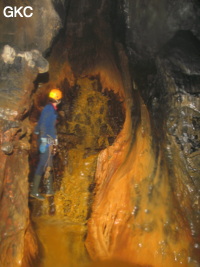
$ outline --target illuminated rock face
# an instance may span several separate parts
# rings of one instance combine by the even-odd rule
[[[64,93],[61,122],[58,126],[60,146],[60,152],[56,167],[59,174],[55,182],[56,193],[54,199],[33,207],[33,215],[49,214],[67,218],[74,222],[84,223],[88,220],[86,246],[92,259],[103,260],[113,259],[146,266],[198,266],[199,262],[199,110],[199,41],[192,34],[199,36],[199,30],[195,23],[198,19],[196,15],[184,26],[178,26],[184,18],[189,17],[193,8],[198,8],[198,3],[187,5],[184,0],[180,4],[180,22],[165,24],[166,30],[163,39],[159,31],[155,31],[155,25],[163,25],[169,15],[168,10],[173,8],[172,2],[166,7],[167,3],[163,0],[157,4],[154,0],[147,6],[145,1],[125,1],[125,7],[120,0],[116,5],[108,1],[89,1],[65,1],[67,8],[66,29],[61,38],[54,46],[48,59],[50,64],[50,79],[44,86],[40,86],[32,99],[36,108],[40,111],[45,102],[45,96],[51,86],[59,86]],[[7,67],[2,75],[7,78],[9,73],[13,84],[2,102],[2,135],[4,139],[1,154],[1,204],[0,209],[1,225],[0,229],[2,238],[0,248],[1,262],[7,267],[23,264],[27,267],[28,263],[24,261],[23,256],[35,255],[37,248],[32,230],[29,225],[28,196],[28,157],[30,130],[34,124],[28,124],[29,132],[25,134],[19,123],[26,127],[25,117],[30,107],[29,97],[33,88],[32,83],[39,71],[39,66],[27,62],[24,53],[7,49],[1,66]],[[124,6],[127,15],[127,22],[129,27],[127,36],[116,36],[121,32],[116,27],[124,18]],[[16,62],[22,60],[27,67],[21,71],[22,65]],[[180,32],[172,39],[175,32],[180,29],[192,32]],[[124,41],[124,46],[128,48],[126,54],[119,41]],[[16,144],[15,152],[11,155],[4,155],[10,153]],[[27,79],[23,85],[22,75]],[[20,75],[16,77],[16,73],[20,68]],[[139,33],[146,32],[145,38]],[[23,90],[14,90],[17,86]],[[0,81],[5,85],[5,78]],[[113,21],[110,25],[110,14]],[[116,113],[117,107],[120,112]]]
[[[62,217],[74,222],[85,223],[90,214],[91,203],[93,198],[93,188],[95,187],[94,176],[96,169],[96,164],[99,152],[112,144],[119,132],[123,124],[124,120],[123,106],[113,92],[102,88],[98,76],[94,77],[80,77],[72,88],[66,88],[67,84],[66,81],[63,85],[61,80],[59,87],[63,90],[66,95],[63,100],[59,112],[63,115],[59,119],[60,121],[57,128],[59,143],[59,152],[56,158],[54,168],[55,172],[63,173],[56,180],[54,185],[56,192],[52,202],[55,208],[54,214]],[[34,202],[33,207],[33,212],[34,216],[47,214],[51,211],[48,200],[38,205]],[[45,191],[45,183],[44,188]]]
[[[127,105],[126,121],[122,130],[112,147],[100,153],[97,166],[96,181],[99,186],[96,190],[96,196],[93,206],[93,212],[88,224],[89,228],[86,244],[89,251],[94,259],[102,259],[115,258],[145,265],[158,266],[198,266],[199,262],[199,167],[198,159],[199,151],[199,108],[199,41],[190,33],[181,31],[169,42],[157,56],[156,66],[157,74],[152,81],[154,86],[151,92],[153,101],[147,104],[152,112],[150,121],[150,115],[145,104],[136,96],[140,105],[139,126],[134,128],[131,137],[127,134],[131,132],[131,121],[128,110],[132,107]],[[147,88],[151,89],[150,85],[146,84]]]
[[[127,139],[125,130],[121,132],[121,139],[117,140],[114,146],[100,154],[97,168],[96,179],[98,185],[92,215],[89,221],[89,230],[86,244],[89,251],[94,259],[101,259],[114,258],[135,263],[144,265],[159,266],[165,265],[172,266],[188,266],[189,248],[192,243],[191,234],[177,205],[173,190],[170,186],[168,173],[165,160],[161,149],[157,144],[154,148],[149,118],[145,105],[141,101],[141,124],[136,131],[135,143],[131,146]]]

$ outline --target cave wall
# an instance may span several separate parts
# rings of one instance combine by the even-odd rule
[[[118,12],[123,9],[123,14],[127,23],[126,40],[130,55],[135,53],[136,58],[144,56],[148,58],[154,56],[167,41],[172,38],[175,33],[180,30],[190,30],[198,39],[200,36],[200,31],[198,26],[199,22],[199,1],[191,1],[183,0],[185,1],[178,0],[177,2],[164,0],[158,2],[154,0],[148,1],[143,0],[141,1],[138,0],[134,1],[124,0],[126,1],[119,1],[118,5],[119,7]]]
[[[39,74],[49,71],[49,63],[42,55],[49,47],[62,24],[60,19],[52,4],[44,1],[39,3],[40,7],[36,1],[32,1],[34,11],[34,15],[31,19],[23,18],[5,18],[1,11],[0,22],[1,33],[0,36],[0,91],[1,95],[0,106],[0,124],[1,148],[0,155],[1,159],[0,172],[0,197],[1,201],[0,208],[0,216],[1,220],[0,227],[0,266],[28,266],[31,258],[34,257],[37,251],[37,243],[33,233],[32,226],[30,225],[28,203],[29,185],[28,181],[29,169],[29,165],[28,161],[30,146],[30,137],[32,132],[32,128],[29,122],[28,116],[32,101],[31,97],[35,89],[34,82]],[[20,5],[28,4],[24,1],[1,1],[0,6],[2,12],[5,5]],[[49,20],[51,23],[48,28],[46,26]]]
[[[72,10],[68,19],[72,26],[67,29],[66,36],[66,46],[69,52],[64,54],[70,65],[70,70],[74,75],[75,79],[81,75],[99,74],[102,86],[107,87],[123,96],[126,113],[126,119],[122,130],[112,146],[102,151],[98,157],[95,179],[96,186],[91,216],[88,223],[88,233],[86,241],[86,245],[90,254],[93,259],[100,259],[115,258],[145,265],[149,264],[149,259],[154,266],[165,264],[177,266],[182,264],[187,266],[190,258],[190,264],[196,264],[196,247],[198,251],[198,238],[195,239],[191,228],[194,224],[198,227],[198,216],[192,217],[192,225],[185,218],[183,206],[179,201],[188,196],[187,185],[180,181],[181,174],[177,180],[186,188],[181,192],[176,192],[179,190],[174,184],[175,175],[169,167],[169,156],[166,150],[166,142],[165,127],[168,114],[165,100],[158,102],[169,92],[171,84],[166,84],[161,76],[161,68],[156,57],[164,42],[149,53],[147,59],[137,51],[135,58],[129,52],[130,48],[128,30],[125,45],[127,45],[127,57],[122,46],[117,42],[125,40],[115,36],[116,43],[111,42],[108,37],[105,42],[103,36],[109,36],[109,28],[114,27],[113,21],[107,20],[109,8],[114,6],[107,3],[106,8],[100,12],[96,4],[96,13],[92,9],[92,15],[86,7],[88,17],[81,16],[81,10],[77,21],[74,17]],[[62,77],[52,70],[52,76],[59,77],[58,82]],[[189,211],[196,199],[192,203],[187,197]],[[178,28],[166,38],[166,42],[171,38]],[[70,81],[63,69],[59,72]],[[144,103],[140,98],[138,90],[143,95]],[[120,17],[120,21],[124,21],[124,17]],[[141,259],[141,254],[146,256]],[[114,33],[120,33],[115,29]],[[138,44],[136,39],[134,45]],[[121,75],[117,76],[120,70]],[[129,70],[132,76],[130,79]],[[175,156],[179,159],[179,155]]]
[[[161,52],[157,55],[156,63],[158,70],[157,74],[161,79],[163,86],[162,90],[165,97],[161,97],[163,106],[164,111],[162,120],[164,129],[166,133],[165,151],[167,156],[169,169],[171,174],[170,183],[173,189],[176,193],[176,197],[182,211],[186,217],[189,224],[191,232],[195,242],[194,250],[199,251],[198,247],[200,232],[199,224],[200,220],[199,192],[200,188],[199,179],[200,175],[199,164],[200,141],[199,143],[199,112],[200,108],[199,87],[199,59],[200,51],[199,47],[200,41],[189,31],[179,31],[163,48]]]
[[[146,1],[125,1],[123,6],[125,13],[125,17],[128,27],[126,35],[127,52],[129,56],[132,75],[135,81],[134,86],[139,89],[150,111],[153,124],[156,129],[153,134],[161,141],[166,158],[170,177],[169,181],[171,186],[175,192],[175,198],[182,212],[187,219],[194,242],[192,248],[198,255],[199,245],[199,211],[200,207],[199,198],[199,133],[199,56],[200,52],[199,47],[199,18],[200,6],[198,1],[176,1],[176,3],[169,1],[161,1],[159,4],[154,1],[148,2],[148,7]]]
[[[28,182],[29,167],[28,162],[28,155],[30,147],[29,141],[32,129],[31,129],[27,115],[31,105],[31,94],[34,89],[34,81],[39,73],[48,71],[49,64],[42,56],[40,52],[36,50],[27,52],[18,51],[7,45],[1,49],[0,70],[0,87],[1,95],[0,108],[1,148],[0,185],[1,183],[0,192],[1,199],[0,214],[1,220],[0,231],[1,235],[0,252],[0,258],[1,266],[21,266],[24,256],[25,247],[29,247],[25,241],[27,236],[29,235],[30,254],[35,254],[36,244],[30,233],[31,229],[29,223],[28,196],[29,189]]]
[[[127,29],[125,37],[125,41],[130,62],[132,76],[134,80],[134,87],[139,88],[145,102],[150,110],[152,119],[154,124],[157,129],[155,134],[163,141],[163,149],[165,150],[171,177],[170,182],[176,193],[178,201],[182,207],[182,211],[187,214],[191,230],[195,239],[199,240],[199,164],[198,160],[199,148],[199,55],[199,18],[200,6],[198,1],[164,1],[158,3],[155,1],[148,2],[144,1],[119,1],[118,6],[118,14],[127,24]]]
[[[186,266],[193,264],[198,266],[199,242],[199,158],[199,84],[199,68],[198,64],[199,52],[199,2],[183,1],[174,3],[167,1],[156,2],[152,1],[118,1],[118,18],[112,23],[116,39],[124,44],[128,56],[133,88],[139,90],[150,113],[150,135],[152,139],[146,151],[148,155],[139,168],[137,160],[131,154],[132,166],[130,173],[126,163],[118,163],[119,169],[113,173],[115,160],[109,159],[109,149],[100,155],[96,176],[98,186],[92,215],[89,221],[89,231],[86,243],[91,254],[95,258],[105,258],[114,257],[135,262],[157,266],[164,264],[171,266],[182,264]],[[152,210],[150,215],[141,215],[143,209],[150,212],[154,204],[157,189],[159,204],[163,209],[165,214],[158,210],[156,215]],[[126,182],[136,188],[132,191],[124,188],[132,202],[128,202],[120,189]],[[167,207],[164,203],[162,188],[163,184],[166,191],[166,199],[174,199]],[[159,229],[163,228],[157,241],[152,232]],[[126,31],[120,37],[116,35],[121,33],[124,23],[127,27]],[[137,233],[138,228],[143,229],[150,234]],[[139,137],[135,141],[136,146],[140,147]],[[158,167],[154,171],[149,167],[153,164]],[[151,157],[154,162],[148,163],[147,157]],[[146,256],[146,260],[140,258],[141,253]],[[144,191],[149,197],[149,201],[145,200],[145,195]],[[121,193],[115,201],[116,192]],[[155,258],[151,253],[158,253]],[[138,178],[142,171],[144,176]],[[135,150],[138,156],[142,153]],[[125,162],[129,161],[128,153]],[[145,169],[149,170],[145,177]],[[147,229],[143,224],[146,220]],[[133,231],[126,228],[134,227]],[[155,191],[151,196],[150,190]],[[95,239],[101,240],[96,244]],[[156,155],[160,155],[159,162]],[[173,241],[176,234],[177,241]],[[126,91],[127,80],[124,86]],[[133,209],[132,216],[129,210]],[[140,135],[145,134],[145,129]],[[119,198],[121,203],[116,202]],[[144,123],[149,124],[148,120]],[[155,144],[157,144],[157,153]],[[134,151],[133,147],[129,149]]]
[[[39,72],[48,71],[47,63],[42,57],[42,53],[49,51],[50,75],[49,83],[38,90],[38,94],[44,95],[51,86],[60,86],[67,90],[73,87],[80,77],[98,77],[103,89],[112,90],[123,103],[125,114],[125,122],[114,143],[98,154],[92,210],[88,223],[87,248],[92,259],[107,259],[114,258],[138,264],[161,266],[164,262],[169,266],[187,266],[191,264],[198,266],[199,238],[199,140],[199,77],[199,15],[199,1],[193,1],[147,1],[87,1],[54,1],[47,5],[47,1],[32,2],[36,11],[35,17],[26,24],[26,20],[16,20],[16,25],[10,20],[1,19],[2,32],[1,37],[1,83],[2,99],[1,134],[3,138],[1,155],[2,159],[1,172],[1,206],[0,211],[4,219],[1,228],[1,263],[7,266],[20,266],[23,261],[24,249],[24,235],[29,242],[34,236],[28,226],[28,149],[31,127],[26,119],[31,103],[30,95],[34,88],[33,82]],[[65,21],[67,25],[59,40],[49,49],[58,30]],[[33,238],[27,254],[36,253],[37,247]],[[18,163],[21,174],[14,168],[12,162]],[[12,193],[13,189],[19,202],[15,201]],[[9,155],[4,155],[10,150],[14,151]],[[5,251],[9,251],[10,255],[5,257]],[[178,30],[184,31],[176,36]],[[21,188],[26,188],[21,195]],[[18,209],[22,202],[23,208]],[[181,45],[186,42],[186,47]]]
[[[64,20],[63,14],[65,7],[62,1],[57,1],[58,10],[62,10],[59,17],[57,10],[55,8],[54,1],[43,0],[38,2],[33,0],[29,1],[23,0],[18,1],[18,0],[11,1],[3,0],[0,4],[0,29],[1,33],[0,38],[0,43],[10,45],[16,47],[22,51],[25,50],[37,49],[41,52],[47,52],[52,44],[55,37],[63,26]],[[5,6],[18,7],[22,7],[31,6],[33,9],[33,16],[28,18],[26,17],[14,17],[6,18],[3,14],[3,10]]]

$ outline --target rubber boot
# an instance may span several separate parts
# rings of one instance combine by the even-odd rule
[[[39,187],[41,179],[41,175],[36,175],[34,176],[33,187],[30,193],[30,196],[39,200],[43,201],[45,198],[40,194],[38,190],[39,190]]]
[[[45,195],[48,196],[53,196],[54,195],[53,186],[53,175],[51,172],[50,174],[47,181],[46,187],[46,191]]]

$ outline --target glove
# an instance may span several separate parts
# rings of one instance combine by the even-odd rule
[[[41,138],[41,143],[39,149],[40,153],[45,153],[47,148],[47,138]]]

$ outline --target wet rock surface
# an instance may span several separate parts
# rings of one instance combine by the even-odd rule
[[[122,104],[114,93],[110,92],[102,87],[98,77],[80,77],[74,86],[70,88],[67,82],[61,82],[62,88],[66,96],[63,100],[59,110],[60,115],[59,122],[57,126],[59,143],[58,148],[58,153],[55,158],[54,163],[54,171],[55,175],[54,180],[55,196],[41,204],[36,201],[31,202],[32,215],[36,217],[52,213],[51,207],[55,207],[53,212],[55,216],[62,216],[72,222],[85,223],[90,215],[93,196],[93,190],[95,185],[94,180],[97,158],[100,151],[110,146],[114,141],[121,129],[124,121],[124,112]],[[34,148],[32,147],[32,159],[34,156]],[[45,180],[43,186],[45,194]],[[31,117],[34,118],[34,113]]]
[[[25,265],[23,255],[35,255],[37,249],[36,240],[29,224],[28,195],[28,154],[31,132],[47,99],[46,94],[52,86],[60,87],[63,91],[65,100],[62,107],[61,122],[58,127],[60,144],[60,154],[56,159],[55,196],[45,200],[42,205],[36,201],[31,208],[33,216],[39,217],[43,215],[64,217],[79,223],[88,223],[86,245],[92,259],[117,259],[131,263],[146,266],[198,266],[200,261],[199,256],[199,148],[199,79],[200,66],[199,35],[199,1],[193,1],[128,1],[60,1],[32,3],[37,12],[28,25],[24,19],[15,25],[8,20],[2,30],[1,41],[10,40],[7,46],[1,45],[0,76],[0,88],[1,92],[0,109],[1,144],[0,190],[1,198],[0,212],[1,222],[0,261],[5,267]],[[48,70],[48,63],[42,56],[43,52],[48,50],[49,75],[33,84],[37,74]],[[48,49],[60,27],[60,21],[67,23],[58,42]],[[35,110],[27,120],[32,100]],[[38,155],[32,146],[33,151],[31,165]],[[25,27],[16,33],[20,23]],[[41,15],[42,23],[38,23]],[[27,243],[32,244],[25,249]],[[20,38],[22,31],[24,37]]]
[[[1,148],[0,155],[1,160],[0,171],[0,194],[1,198],[0,213],[1,220],[0,231],[1,240],[0,247],[0,262],[1,266],[19,266],[25,261],[24,257],[25,245],[33,256],[37,248],[34,238],[30,233],[33,233],[29,224],[28,195],[28,175],[29,171],[28,160],[28,152],[30,148],[29,138],[30,140],[31,128],[27,116],[29,110],[31,105],[31,101],[30,96],[34,88],[33,82],[39,72],[48,70],[48,63],[38,51],[26,52],[18,51],[7,45],[1,49],[0,70],[0,91],[1,95],[0,104],[0,125],[1,133],[0,144]],[[27,245],[26,239],[28,239],[29,245]]]
[[[200,230],[199,226],[200,220],[200,205],[199,201],[200,185],[200,167],[199,163],[200,143],[199,135],[200,107],[200,92],[199,88],[200,78],[199,63],[200,51],[199,46],[200,42],[189,32],[185,31],[181,31],[174,36],[159,55],[157,61],[159,72],[163,81],[163,89],[165,93],[165,98],[164,109],[169,112],[164,112],[164,128],[167,132],[166,153],[169,160],[169,164],[172,175],[170,182],[172,187],[175,191],[178,202],[190,225],[191,231],[195,241],[198,245]]]

